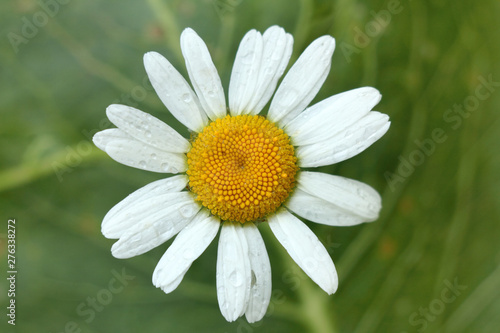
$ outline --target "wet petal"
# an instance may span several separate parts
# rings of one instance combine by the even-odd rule
[[[112,247],[112,254],[118,258],[129,258],[146,252],[165,242],[175,235],[187,225],[201,208],[199,204],[194,201],[191,193],[185,192],[180,192],[176,193],[169,193],[157,196],[149,200],[146,203],[132,204],[129,209],[130,213],[126,215],[128,219],[132,219],[135,223],[128,229]]]
[[[330,36],[322,36],[311,43],[301,55],[286,75],[279,87],[271,103],[268,116],[268,119],[283,126],[296,117],[299,113],[303,111],[316,95],[324,82],[329,72],[331,64],[331,59],[335,46],[335,39]]]
[[[251,282],[251,270],[248,245],[243,229],[240,223],[225,222],[222,227],[219,243],[217,262],[217,296],[221,312],[227,321],[231,322],[243,315],[247,307],[250,292]]]
[[[173,291],[178,285],[191,265],[206,249],[215,237],[220,226],[220,219],[214,216],[209,216],[208,210],[202,209],[191,222],[183,229],[180,232],[160,260],[153,274],[153,284],[161,289],[166,293]]]
[[[285,131],[291,138],[293,145],[305,145],[323,141],[346,129],[368,114],[376,104],[380,101],[381,97],[380,93],[376,89],[369,87],[363,87],[335,95],[320,102],[308,108],[289,123],[286,125]]]
[[[265,31],[263,35],[263,48],[261,65],[259,69],[257,84],[250,100],[243,113],[255,115],[259,113],[269,101],[275,90],[278,82],[286,68],[292,52],[293,44],[293,37],[285,32],[283,28],[276,26],[272,26]]]
[[[296,148],[296,156],[298,157],[300,167],[315,167],[333,164],[343,161],[356,155],[365,150],[386,133],[390,126],[389,116],[375,111],[373,111],[354,124],[333,136],[323,141],[308,145],[300,146]]]
[[[185,154],[167,152],[140,141],[120,129],[114,128],[99,132],[94,135],[93,140],[96,146],[108,154],[114,160],[122,164],[132,167],[160,173],[178,173],[187,170],[187,159]]]
[[[255,30],[250,30],[243,38],[239,46],[236,56],[231,75],[229,87],[229,106],[231,115],[235,116],[246,113],[247,107],[254,95],[258,80],[261,65],[263,49],[263,39],[261,34]]]
[[[377,191],[368,185],[355,180],[333,175],[317,172],[301,172],[298,181],[298,189],[299,189],[313,196],[329,203],[337,207],[346,213],[359,217],[364,222],[374,221],[378,218],[381,207],[381,198]]]
[[[107,115],[111,122],[124,132],[140,141],[158,149],[174,153],[186,153],[191,147],[188,141],[172,128],[168,125],[151,115],[129,106],[114,104],[109,106],[106,110]]]
[[[172,66],[168,60],[158,53],[154,52],[149,52],[144,55],[144,65],[150,81],[159,97],[174,117],[191,130],[198,132],[202,130],[208,123],[208,119],[206,113],[202,108],[198,98],[187,82],[177,70]]]
[[[154,198],[167,193],[172,193],[179,192],[186,187],[188,180],[187,175],[179,175],[153,182],[137,190],[129,195],[113,207],[105,216],[102,223],[102,232],[105,237],[113,239],[120,238],[126,230],[130,228],[138,221],[157,209],[153,206],[157,203]],[[143,213],[138,212],[139,207]]]
[[[226,114],[226,106],[224,93],[218,72],[214,65],[207,47],[203,40],[198,36],[194,30],[186,28],[181,35],[181,47],[191,82],[203,108],[211,120],[224,117]]]
[[[286,210],[282,209],[275,214],[269,217],[269,225],[275,236],[302,270],[328,294],[333,294],[336,290],[338,286],[338,279],[335,267],[331,258],[325,248],[313,232],[301,221]]]
[[[245,315],[249,323],[253,323],[262,319],[266,312],[271,298],[272,285],[271,276],[271,268],[269,258],[262,238],[256,226],[252,223],[246,223],[243,225],[243,229],[248,245],[252,279],[248,304]]]

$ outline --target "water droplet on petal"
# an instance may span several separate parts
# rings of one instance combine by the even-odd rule
[[[234,271],[230,274],[229,279],[229,283],[235,287],[238,287],[242,285],[243,283],[243,277],[241,272],[237,271]]]
[[[157,155],[154,153],[153,152],[150,156],[152,160],[156,160],[157,159]]]
[[[192,94],[186,93],[182,95],[182,100],[186,103],[190,103],[192,100],[192,96],[190,95]]]
[[[243,55],[242,55],[241,59],[241,63],[247,65],[252,64],[253,60],[253,53],[251,49],[247,49],[249,50]]]
[[[146,167],[146,162],[143,160],[142,159],[139,163],[139,167],[143,169],[147,168]]]
[[[133,243],[139,242],[140,241],[142,237],[141,234],[137,234],[133,236],[132,236],[130,240]]]
[[[221,286],[217,288],[217,293],[220,295],[224,295],[222,299],[221,297],[219,300],[219,304],[221,309],[226,309],[227,311],[228,305],[228,304],[225,299],[225,288],[222,286]],[[219,279],[220,277],[221,276],[216,276],[216,279]]]
[[[359,198],[366,199],[367,197],[367,193],[363,190],[360,188],[358,188],[356,192],[357,192],[357,194],[361,197]]]
[[[194,207],[190,204],[186,204],[179,209],[180,215],[186,218],[189,218],[195,215],[196,212]]]

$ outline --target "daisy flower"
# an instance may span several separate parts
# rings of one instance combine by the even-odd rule
[[[110,210],[102,221],[102,232],[105,237],[119,240],[111,247],[112,254],[118,258],[128,258],[142,254],[177,236],[160,260],[153,273],[153,284],[168,294],[178,286],[194,260],[198,258],[215,238],[220,228],[216,269],[217,298],[222,315],[230,322],[244,315],[250,323],[263,319],[271,298],[271,269],[268,255],[257,225],[267,223],[276,237],[297,264],[316,284],[329,294],[336,292],[338,280],[334,264],[325,247],[300,218],[332,226],[349,226],[376,220],[381,208],[381,198],[373,188],[361,182],[319,172],[302,171],[301,168],[317,167],[341,162],[365,150],[388,130],[390,123],[387,115],[371,110],[382,97],[375,88],[364,87],[337,94],[308,107],[328,75],[336,41],[330,36],[322,36],[311,43],[289,70],[276,91],[277,83],[285,70],[292,52],[293,38],[280,27],[273,25],[262,34],[255,30],[248,31],[239,45],[231,75],[228,93],[228,108],[220,79],[205,43],[192,29],[185,29],[181,36],[181,46],[191,84],[160,54],[151,51],[144,56],[145,69],[156,92],[169,111],[191,131],[191,140],[186,139],[168,125],[153,116],[128,106],[111,104],[106,111],[108,118],[118,127],[98,132],[93,139],[94,143],[116,161],[129,166],[154,172],[178,175],[153,182],[129,195]],[[274,94],[266,116],[259,115]]]

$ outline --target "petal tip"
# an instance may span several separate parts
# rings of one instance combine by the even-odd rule
[[[153,51],[148,51],[150,52],[145,53],[143,57],[144,66],[147,68],[154,65],[154,63],[164,58],[163,57],[163,56],[157,52]]]
[[[103,141],[103,131],[99,131],[101,132],[97,132],[92,138],[92,140],[95,146],[99,148],[101,150],[105,152],[106,144],[104,139]]]
[[[115,258],[120,259],[125,259],[129,257],[123,254],[125,254],[123,250],[122,243],[121,245],[120,241],[118,241],[114,243],[111,248],[111,253]]]
[[[111,120],[114,116],[118,115],[119,111],[119,108],[122,106],[118,104],[110,104],[106,109],[106,113],[107,117]]]

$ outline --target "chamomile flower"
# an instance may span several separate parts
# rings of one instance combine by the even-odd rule
[[[217,295],[221,312],[227,321],[233,321],[244,314],[250,323],[263,319],[271,297],[271,269],[268,255],[257,225],[265,222],[293,259],[313,281],[329,294],[336,292],[338,280],[334,264],[325,247],[299,217],[318,223],[334,226],[348,226],[376,220],[381,208],[381,198],[376,191],[364,183],[329,174],[300,170],[340,162],[360,153],[381,137],[390,127],[389,116],[372,110],[382,97],[376,89],[369,87],[359,88],[335,95],[308,107],[329,73],[335,41],[331,36],[320,37],[309,45],[291,68],[275,91],[278,82],[285,70],[292,52],[293,37],[279,27],[273,25],[262,34],[254,30],[249,31],[241,41],[232,70],[228,94],[228,108],[220,79],[205,43],[192,29],[185,29],[181,36],[181,47],[192,87],[164,57],[154,51],[144,55],[144,65],[153,87],[169,111],[192,132],[191,139],[186,139],[165,123],[150,115],[128,106],[111,104],[106,110],[108,118],[118,127],[99,132],[93,137],[96,145],[119,163],[149,171],[176,175],[153,182],[134,192],[111,209],[103,219],[102,230],[105,237],[118,240],[112,247],[112,254],[118,258],[129,258],[146,252],[177,236],[160,260],[153,274],[153,284],[168,294],[178,286],[194,260],[199,257],[214,239],[220,229],[216,269]],[[266,116],[259,115],[274,94]]]

